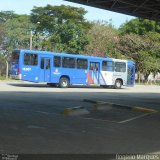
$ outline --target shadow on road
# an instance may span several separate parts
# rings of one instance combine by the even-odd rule
[[[8,83],[8,85],[9,85],[17,87],[25,87],[40,88],[48,88],[46,87],[51,88],[56,88],[59,86],[53,86],[45,84],[40,83],[36,83],[32,84],[34,83],[28,84],[24,83],[26,84],[20,83]],[[83,85],[85,86],[81,85],[72,85],[68,88],[83,88],[96,89],[94,88],[99,89],[115,89],[115,88],[111,86],[105,87],[96,86],[96,85],[87,86]],[[126,87],[122,87],[121,90],[124,89],[128,89]]]
[[[106,92],[97,88],[97,92],[89,87],[89,91],[85,93],[85,88],[79,88],[78,92],[73,91],[77,91],[77,87],[70,90],[54,89],[42,84],[14,84],[10,83],[10,88],[14,86],[16,91],[0,91],[0,153],[76,153],[147,153],[160,152],[160,112],[143,117],[133,121],[129,121],[128,123],[121,124],[95,119],[87,119],[84,117],[76,117],[64,116],[62,113],[65,108],[68,107],[85,106],[88,110],[94,105],[83,101],[84,99],[88,99],[118,103],[124,105],[137,106],[141,106],[155,109],[159,111],[159,93],[144,93],[120,92]],[[28,87],[28,89],[24,88]]]

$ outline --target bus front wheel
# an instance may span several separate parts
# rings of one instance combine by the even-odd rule
[[[62,77],[61,79],[60,77],[59,87],[61,88],[65,88],[69,87],[69,79],[66,77]]]
[[[122,81],[120,80],[116,80],[115,83],[115,89],[120,89],[122,85]]]

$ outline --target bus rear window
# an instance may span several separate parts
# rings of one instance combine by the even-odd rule
[[[18,51],[14,51],[13,53],[12,51],[12,62],[18,62],[19,61],[19,57],[20,53]]]

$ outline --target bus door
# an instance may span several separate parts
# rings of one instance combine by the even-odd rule
[[[50,82],[51,74],[51,65],[50,67],[51,62],[51,58],[47,57],[41,57],[40,63],[41,61],[40,66],[40,80],[44,82]]]
[[[135,64],[132,62],[128,62],[127,65],[127,69],[128,67],[127,72],[127,85],[134,85],[135,81]]]
[[[86,76],[88,76],[88,80],[89,84],[99,84],[99,80],[100,68],[100,63],[98,62],[90,62],[89,67],[89,74]]]

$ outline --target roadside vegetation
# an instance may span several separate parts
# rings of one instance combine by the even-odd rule
[[[48,5],[44,7],[34,7],[32,10],[30,15],[20,15],[16,14],[12,11],[1,11],[0,14],[0,76],[5,76],[6,62],[10,62],[10,56],[13,49],[22,48],[29,49],[29,44],[31,32],[32,30],[33,38],[33,48],[41,50],[45,50],[57,52],[63,52],[75,54],[79,54],[92,55],[96,56],[117,58],[130,59],[136,61],[136,71],[138,75],[139,80],[142,73],[145,78],[150,74],[150,72],[156,73],[160,71],[160,22],[157,22],[144,19],[136,18],[126,22],[121,26],[117,29],[109,22],[100,21],[92,22],[88,22],[84,17],[87,11],[82,8],[78,8],[64,5],[58,6],[54,6]]]
[[[0,80],[6,80],[6,77],[2,76],[0,76]]]

